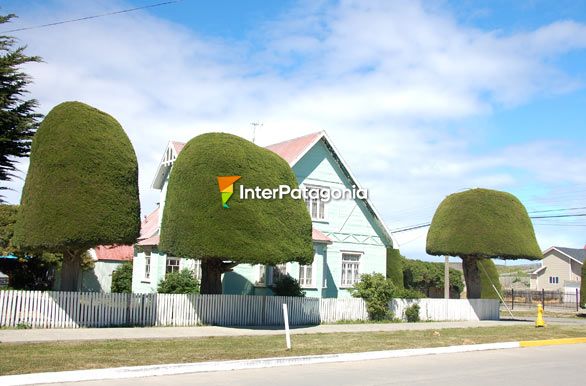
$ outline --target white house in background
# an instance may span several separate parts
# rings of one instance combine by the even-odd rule
[[[531,273],[530,284],[530,288],[534,290],[565,290],[563,289],[573,290],[580,287],[581,275],[582,267],[586,258],[586,248],[579,249],[553,246],[543,252],[543,258],[541,261],[541,267]]]
[[[81,291],[86,292],[96,292],[107,293],[111,292],[112,276],[113,271],[126,262],[133,260],[134,252],[134,247],[131,245],[118,245],[114,246],[99,246],[89,251],[94,263],[94,270],[82,271]]]

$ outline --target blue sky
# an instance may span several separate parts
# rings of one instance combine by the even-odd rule
[[[140,162],[140,183],[143,212],[148,213],[160,198],[148,187],[168,139],[187,140],[205,131],[225,131],[251,138],[250,121],[265,123],[256,136],[262,146],[325,128],[363,185],[370,189],[371,198],[391,230],[428,221],[445,195],[477,186],[508,191],[518,195],[530,212],[586,206],[586,129],[586,3],[571,1],[432,1],[428,2],[402,1],[185,1],[156,8],[65,25],[14,33],[28,48],[28,53],[41,55],[46,63],[27,66],[35,82],[31,89],[45,113],[62,100],[81,100],[102,109],[119,119],[135,146]],[[149,5],[158,1],[32,1],[0,1],[2,12],[19,14],[11,29]],[[555,245],[580,248],[585,244],[586,218],[535,220],[536,235],[542,249]],[[435,260],[425,254],[425,229],[397,234],[400,249],[409,257]],[[18,203],[22,181],[14,181],[8,200]],[[20,164],[24,176],[27,161]],[[586,212],[562,210],[562,214]]]

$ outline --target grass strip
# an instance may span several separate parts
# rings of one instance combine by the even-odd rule
[[[554,325],[539,329],[527,324],[527,326],[463,328],[413,331],[310,334],[292,335],[293,350],[285,350],[285,340],[283,336],[208,337],[205,338],[141,340],[114,340],[71,342],[29,343],[0,343],[0,375],[102,368],[128,366],[195,362],[219,360],[228,360],[371,351],[487,343],[529,340],[536,340],[583,337],[586,333],[583,326]]]

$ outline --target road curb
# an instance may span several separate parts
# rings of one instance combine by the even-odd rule
[[[568,338],[537,341],[510,342],[425,348],[350,353],[256,359],[246,360],[220,361],[178,364],[138,366],[100,369],[53,372],[0,376],[0,384],[8,386],[15,385],[47,384],[54,383],[135,378],[193,373],[254,369],[285,366],[358,361],[443,354],[527,347],[565,344],[586,343],[586,338]]]

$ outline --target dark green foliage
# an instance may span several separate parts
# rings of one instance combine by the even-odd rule
[[[289,275],[281,275],[275,282],[272,290],[275,295],[280,296],[286,296],[305,297],[305,291],[303,291],[298,281],[294,278]]]
[[[0,271],[10,275],[10,286],[14,289],[37,290],[47,290],[51,289],[55,278],[55,274],[61,264],[61,255],[57,255],[40,251],[33,251],[26,253],[15,246],[12,241],[14,230],[14,225],[17,218],[18,206],[14,205],[0,205],[0,255],[14,255],[18,259],[0,259]]]
[[[312,263],[313,249],[311,237],[311,220],[303,200],[292,200],[288,195],[283,200],[242,200],[239,196],[239,186],[252,187],[275,188],[284,183],[295,189],[298,185],[295,175],[285,160],[274,153],[237,136],[221,133],[211,133],[198,136],[187,143],[175,162],[169,182],[162,223],[160,248],[177,256],[201,259],[216,258],[228,259],[241,263],[274,265],[291,261],[298,261],[303,264]],[[217,176],[240,175],[241,179],[234,184],[234,194],[230,200],[230,209],[222,208]]]
[[[13,245],[12,240],[14,232],[14,225],[16,222],[18,209],[18,205],[0,205],[0,255],[16,254],[17,248]]]
[[[276,200],[256,199],[242,200],[239,195],[240,184],[250,188],[276,188],[280,185],[288,185],[292,188],[298,188],[296,177],[286,161],[274,153],[237,136],[221,133],[209,133],[198,136],[187,143],[175,162],[170,176],[163,215],[159,248],[168,254],[202,260],[202,293],[221,293],[221,274],[230,270],[234,265],[242,263],[275,265],[295,260],[303,264],[311,264],[314,255],[311,235],[311,219],[303,200],[296,200],[288,196]],[[223,208],[217,176],[242,176],[234,185],[234,193],[229,202],[230,209]]]
[[[506,259],[541,259],[542,255],[536,240],[533,227],[525,208],[517,198],[509,193],[485,189],[474,189],[463,192],[452,194],[444,199],[435,212],[427,237],[427,253],[435,255],[494,257],[500,257]]]
[[[582,280],[580,284],[580,307],[585,308],[586,308],[586,263],[585,261],[583,265],[582,263]]]
[[[498,292],[502,295],[502,287],[499,279],[499,275],[494,262],[490,259],[482,259],[477,262],[480,273],[481,287],[481,299],[499,299],[499,295],[495,291],[492,285],[494,284]]]
[[[419,311],[420,313],[420,306],[417,304],[412,304],[412,305],[406,308],[405,311],[405,316],[407,320],[407,322],[419,322],[420,320]]]
[[[126,262],[112,272],[112,276],[111,293],[132,293],[132,279],[133,267],[132,262]]]
[[[403,262],[404,288],[418,291],[430,297],[435,295],[443,297],[444,279],[444,274],[445,270],[444,263],[428,262],[406,259]],[[462,277],[462,273],[456,269],[450,268],[449,272],[450,278],[450,297],[454,297],[459,298],[460,294],[464,288]]]
[[[110,115],[80,102],[65,102],[53,108],[43,121],[33,140],[30,165],[23,190],[19,215],[15,230],[15,243],[26,248],[42,248],[49,251],[86,250],[97,245],[112,244],[133,244],[138,236],[140,224],[140,210],[138,196],[138,166],[133,147],[119,123]]]
[[[197,294],[200,292],[199,287],[199,283],[191,271],[187,269],[184,269],[178,272],[167,273],[164,279],[158,284],[158,293],[175,294]]]
[[[26,88],[32,80],[20,67],[29,63],[42,61],[38,56],[28,56],[24,54],[25,46],[16,46],[17,40],[11,36],[0,35],[0,181],[7,181],[14,177],[16,157],[26,157],[29,153],[31,139],[38,126],[38,120],[43,116],[34,112],[38,105],[36,99],[24,99],[23,96],[28,92]],[[4,24],[9,22],[16,15],[10,14],[8,15],[0,15],[0,26],[5,29]],[[1,191],[6,187],[0,187]]]
[[[367,311],[371,320],[393,320],[394,316],[389,307],[389,303],[394,297],[398,297],[400,290],[398,290],[391,280],[387,279],[381,273],[374,273],[372,274],[364,274],[360,276],[360,281],[354,284],[350,291],[353,297],[359,297],[365,300],[367,304]]]
[[[404,288],[403,275],[403,270],[402,263],[405,257],[401,255],[399,249],[387,248],[387,260],[386,277],[394,283],[397,288]]]

